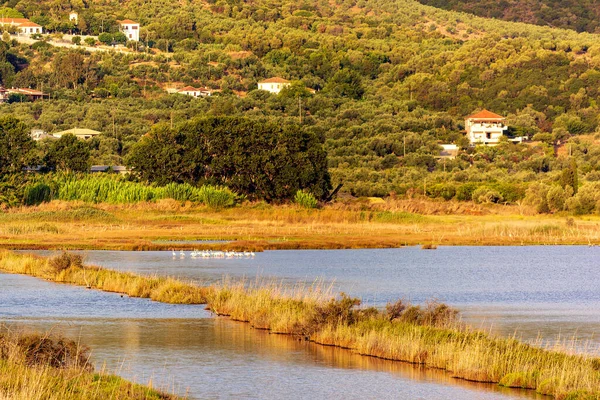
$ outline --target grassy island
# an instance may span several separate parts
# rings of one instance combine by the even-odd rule
[[[204,304],[215,313],[249,323],[255,328],[269,330],[274,333],[296,335],[301,339],[349,349],[363,355],[408,362],[445,370],[454,377],[473,381],[497,383],[505,386],[531,389],[561,399],[600,399],[600,359],[585,355],[579,355],[539,348],[513,339],[496,337],[467,327],[458,322],[455,310],[443,304],[435,303],[419,306],[398,302],[387,306],[385,310],[361,307],[360,301],[343,294],[336,297],[318,287],[304,287],[288,288],[272,284],[252,285],[223,283],[211,286],[200,286],[165,277],[143,276],[83,265],[79,256],[66,253],[51,259],[2,251],[0,255],[0,271],[30,275],[55,282],[72,284],[170,303],[183,304]]]

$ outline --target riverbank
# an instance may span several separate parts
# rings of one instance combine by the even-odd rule
[[[35,207],[25,207],[0,213],[0,248],[13,249],[82,249],[137,250],[197,249],[238,250],[315,249],[381,248],[400,247],[410,245],[585,245],[600,244],[600,219],[595,216],[578,217],[546,215],[529,215],[528,210],[514,206],[482,205],[455,202],[436,202],[424,200],[404,200],[346,205],[334,204],[318,210],[308,210],[289,205],[273,206],[262,203],[248,204],[218,211],[208,208],[166,200],[133,206],[95,205],[73,202],[54,202]]]
[[[158,299],[161,294],[163,302],[205,304],[216,313],[247,322],[258,329],[267,329],[275,333],[289,334],[322,344],[348,348],[361,354],[401,361],[405,361],[443,369],[459,378],[533,389],[560,398],[570,394],[575,398],[598,398],[600,384],[599,359],[546,350],[524,344],[514,340],[498,338],[460,326],[453,317],[452,310],[438,303],[419,308],[397,303],[384,311],[361,308],[357,300],[344,296],[333,299],[331,294],[319,286],[286,288],[268,283],[245,287],[228,283],[207,287],[201,287],[167,278],[145,277],[92,267],[83,267],[78,259],[66,256],[57,261],[25,255],[18,255],[5,251],[0,253],[0,269],[9,272],[27,274],[53,281],[125,293],[134,296]]]
[[[0,398],[8,400],[17,399],[38,400],[101,400],[109,398],[121,399],[174,400],[178,398],[145,386],[129,382],[117,376],[94,371],[90,362],[88,349],[73,341],[34,334],[12,332],[0,326]]]

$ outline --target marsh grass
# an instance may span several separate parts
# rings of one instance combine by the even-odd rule
[[[580,355],[524,343],[512,338],[500,338],[463,326],[458,319],[456,310],[438,302],[431,302],[422,307],[402,302],[390,304],[383,310],[362,306],[359,300],[342,294],[334,298],[330,288],[324,288],[322,284],[287,286],[273,282],[231,282],[227,280],[212,286],[200,286],[170,278],[141,276],[93,267],[70,266],[57,272],[48,267],[49,259],[0,251],[0,271],[32,275],[57,282],[70,283],[168,303],[207,304],[208,308],[217,314],[248,323],[259,329],[267,329],[274,333],[288,334],[317,343],[350,349],[360,354],[392,360],[408,362],[445,370],[457,378],[530,389],[562,399],[598,399],[600,395],[600,359],[587,355]]]
[[[43,335],[16,332],[0,326],[0,398],[8,400],[101,400],[109,398],[127,400],[135,400],[139,399],[158,400],[177,399],[175,397],[141,385],[129,382],[119,377],[101,372],[95,373],[89,357],[89,350],[75,341]]]

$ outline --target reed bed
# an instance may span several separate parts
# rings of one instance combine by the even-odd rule
[[[232,206],[242,198],[225,187],[206,185],[199,187],[193,186],[187,183],[180,184],[176,183],[171,183],[165,186],[152,186],[127,180],[119,176],[97,176],[82,174],[57,174],[48,176],[47,181],[33,183],[25,188],[24,204],[28,206],[37,205],[53,200],[74,201],[82,201],[86,203],[127,204],[133,204],[143,202],[151,202],[163,199],[171,199],[181,202],[190,202],[203,204],[213,208],[222,208]]]
[[[145,399],[150,400],[176,400],[175,396],[163,393],[152,388],[129,382],[119,377],[102,372],[95,372],[89,358],[88,349],[71,340],[11,331],[0,326],[0,398],[8,400],[102,400],[110,398],[114,399],[131,400]]]
[[[361,307],[360,301],[343,294],[333,297],[331,291],[319,284],[289,288],[274,283],[254,282],[233,283],[226,280],[217,285],[201,286],[163,277],[146,277],[83,265],[78,257],[67,254],[51,259],[0,251],[0,271],[32,275],[57,282],[68,283],[141,297],[169,303],[204,304],[215,313],[248,323],[259,329],[267,329],[275,333],[295,335],[302,339],[325,345],[347,348],[364,355],[419,364],[448,371],[455,377],[474,381],[498,383],[504,386],[526,388],[561,399],[600,399],[600,358],[532,346],[509,338],[500,338],[463,326],[457,319],[457,312],[446,305],[433,302],[423,306],[410,305],[401,301],[387,306],[385,310]]]

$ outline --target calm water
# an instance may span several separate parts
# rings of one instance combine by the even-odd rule
[[[91,347],[94,360],[103,362],[106,369],[142,383],[152,381],[154,385],[199,399],[222,398],[251,399],[303,399],[309,397],[316,399],[468,399],[497,400],[515,398],[541,398],[532,393],[500,388],[494,385],[475,384],[453,379],[439,371],[416,368],[410,365],[359,356],[346,351],[297,341],[289,337],[253,330],[248,325],[210,316],[201,306],[174,306],[76,287],[55,284],[24,276],[0,274],[0,319],[4,325],[1,329],[16,329],[28,331],[49,331],[79,340]]]
[[[187,389],[196,398],[236,397],[247,398],[304,398],[309,394],[316,398],[376,398],[475,399],[504,398],[507,394],[492,386],[466,384],[439,373],[352,355],[345,351],[324,348],[253,330],[244,325],[210,317],[201,307],[172,306],[64,286],[59,286],[20,276],[0,275],[0,318],[12,324],[33,329],[56,329],[80,338],[94,349],[95,360],[106,360],[108,368],[143,382],[151,378],[181,392]],[[173,258],[170,252],[122,252],[86,251],[87,262],[111,268],[148,274],[162,274],[205,282],[217,281],[224,276],[249,279],[273,279],[284,284],[311,283],[319,279],[372,305],[380,305],[402,298],[418,303],[434,298],[460,308],[466,321],[504,335],[515,335],[533,341],[539,336],[548,340],[577,338],[576,346],[580,351],[596,352],[600,344],[600,248],[544,246],[540,247],[443,247],[433,251],[425,251],[415,247],[385,250],[277,251],[258,253],[254,259],[211,259]],[[518,392],[510,391],[510,396],[521,396]]]
[[[321,278],[326,286],[332,283],[335,293],[342,291],[361,298],[366,304],[381,306],[401,298],[417,303],[435,299],[454,305],[462,311],[463,319],[472,325],[504,335],[515,335],[525,340],[535,340],[540,337],[550,342],[577,339],[577,349],[596,353],[600,348],[600,248],[583,246],[483,247],[466,247],[442,247],[435,250],[422,250],[417,247],[395,249],[359,250],[271,251],[257,254],[253,259],[192,259],[188,254],[185,259],[173,258],[170,251],[154,252],[127,252],[93,251],[85,252],[87,262],[115,269],[146,274],[162,274],[204,282],[216,281],[225,277],[254,279],[271,279],[288,284],[303,282],[310,284]]]

